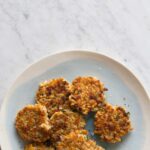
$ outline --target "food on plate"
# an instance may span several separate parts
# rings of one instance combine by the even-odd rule
[[[87,136],[88,132],[85,130],[80,130],[72,132],[67,135],[64,136],[58,144],[57,146],[57,150],[105,150],[100,146],[96,145],[96,142],[87,138],[89,137]]]
[[[36,94],[36,102],[45,106],[46,106],[48,113],[49,117],[55,112],[60,110],[63,109],[69,108],[68,102],[68,98],[70,94],[70,88],[69,84],[65,79],[61,78],[58,78],[54,79],[47,81],[41,83],[38,90]]]
[[[25,150],[55,150],[55,148],[51,146],[47,146],[43,144],[39,144],[36,143],[32,144],[27,144],[24,149]]]
[[[25,141],[38,142],[42,142],[46,141],[49,137],[48,131],[50,127],[49,124],[49,120],[47,112],[46,107],[39,104],[34,104],[36,105],[28,105],[18,112],[16,119],[15,126],[18,132],[22,139],[27,140]]]
[[[101,105],[105,100],[104,92],[106,89],[105,87],[104,89],[104,84],[97,79],[93,77],[78,77],[74,79],[71,86],[71,94],[69,98],[70,104],[72,108],[77,110],[81,112],[86,115],[87,114],[92,111],[96,111]]]
[[[94,140],[89,139],[87,130],[85,130],[86,123],[90,115],[90,120],[95,114],[94,123],[94,130],[93,134],[95,134],[99,136],[101,140],[111,143],[115,143],[120,142],[123,136],[129,133],[132,129],[131,122],[129,117],[129,113],[122,107],[118,106],[112,106],[106,101],[105,94],[106,89],[101,81],[93,77],[88,76],[86,77],[81,77],[79,76],[72,81],[72,84],[70,84],[63,78],[57,78],[43,82],[40,85],[36,94],[36,100],[37,104],[33,105],[28,105],[18,112],[16,117],[15,126],[18,133],[22,139],[29,143],[25,146],[24,150],[105,150],[101,146],[97,145]]]
[[[84,119],[79,113],[70,111],[71,110],[62,110],[64,111],[60,111],[53,114],[50,119],[50,127],[51,125],[50,134],[50,138],[51,142],[55,144],[56,143],[60,140],[61,137],[71,132],[72,131],[79,129],[83,129],[85,126],[85,121]]]
[[[102,108],[98,111],[97,112],[95,116],[95,122],[94,120],[95,130],[95,134],[99,135],[102,140],[108,142],[113,143],[120,142],[122,137],[132,130],[131,123],[129,117],[129,113],[125,111],[126,110],[122,107],[116,106],[111,106],[110,104],[106,104],[105,107]]]

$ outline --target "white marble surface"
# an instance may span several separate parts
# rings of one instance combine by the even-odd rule
[[[150,0],[81,0],[0,0],[0,67],[1,65],[0,74],[0,103],[1,103],[8,89],[18,74],[24,70],[24,68],[41,57],[57,51],[75,49],[87,49],[100,52],[117,59],[134,72],[143,84],[148,92],[150,92],[150,6]]]

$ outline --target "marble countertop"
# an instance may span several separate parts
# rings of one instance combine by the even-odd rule
[[[135,74],[143,84],[147,91],[150,92],[150,10],[149,8],[150,4],[149,0],[107,0],[63,0],[14,0],[16,1],[8,0],[0,0],[0,67],[1,65],[0,74],[0,105],[8,89],[17,76],[30,64],[42,57],[51,53],[63,50],[86,49],[100,52],[116,59],[121,62]]]

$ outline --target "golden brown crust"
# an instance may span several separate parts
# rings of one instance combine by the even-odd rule
[[[39,88],[36,94],[36,102],[41,104],[45,106],[46,106],[48,113],[49,117],[55,112],[60,110],[63,109],[69,108],[68,99],[68,98],[70,94],[70,90],[69,83],[65,80],[62,78],[58,78],[54,79],[51,80],[47,81],[46,81],[40,84]]]
[[[46,146],[43,144],[37,144],[33,143],[35,144],[29,144],[25,145],[25,146],[24,150],[56,150],[54,148],[50,146]]]
[[[28,105],[18,112],[15,124],[17,131],[22,139],[32,144],[27,144],[24,149],[27,150],[78,150],[104,150],[103,148],[97,145],[95,141],[89,139],[87,131],[82,129],[85,127],[86,123],[83,117],[90,112],[96,112],[95,117],[94,123],[95,127],[94,133],[100,136],[102,140],[107,142],[114,143],[121,141],[122,137],[132,130],[131,124],[128,113],[126,113],[125,109],[121,107],[114,107],[109,104],[105,101],[105,97],[104,92],[107,90],[101,82],[95,78],[91,77],[78,77],[73,80],[71,86],[67,81],[62,78],[58,78],[47,81],[41,83],[38,90],[36,94],[36,100],[37,104],[33,105]],[[79,112],[74,112],[74,110],[77,111]]]
[[[71,94],[69,98],[70,104],[72,108],[76,109],[84,114],[88,114],[91,111],[96,111],[100,105],[104,102],[105,97],[104,96],[104,91],[105,89],[103,83],[102,83],[98,80],[96,78],[90,77],[78,77],[74,79],[71,86]]]
[[[60,139],[63,136],[75,130],[84,128],[85,124],[85,121],[81,115],[75,112],[73,112],[69,110],[63,110],[65,111],[61,111],[54,113],[50,119],[50,123],[51,127],[50,132],[50,138],[51,142],[55,145],[55,142],[57,145],[57,143]]]
[[[39,104],[35,104],[37,105],[28,105],[18,112],[16,119],[15,125],[17,130],[19,134],[22,138],[23,139],[27,141],[42,142],[46,141],[49,138],[48,131],[50,127],[49,125],[49,121],[46,108],[43,106]]]
[[[104,150],[103,148],[97,145],[96,144],[95,142],[89,139],[88,140],[87,134],[88,134],[86,130],[77,130],[79,131],[75,131],[70,133],[62,138],[60,142],[59,142],[57,146],[57,150],[78,150],[76,149],[81,150]]]
[[[95,134],[101,135],[100,136],[100,138],[105,141],[107,142],[114,143],[119,142],[121,141],[121,137],[127,134],[128,132],[132,130],[131,123],[129,119],[129,115],[128,114],[125,110],[124,108],[116,106],[116,107],[111,106],[110,104],[106,104],[105,107],[101,108],[96,114],[94,123],[95,127]]]

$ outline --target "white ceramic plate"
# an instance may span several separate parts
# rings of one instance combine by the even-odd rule
[[[94,76],[101,80],[109,90],[106,94],[108,101],[114,105],[118,105],[125,106],[131,114],[131,118],[134,129],[130,134],[123,138],[122,142],[117,144],[113,144],[101,143],[96,136],[92,137],[100,144],[104,146],[108,150],[149,150],[150,134],[150,103],[149,98],[144,89],[140,83],[134,75],[127,69],[122,65],[114,60],[106,56],[97,53],[82,51],[71,51],[69,52],[64,52],[52,55],[45,58],[32,65],[28,68],[18,77],[6,96],[1,110],[0,117],[0,135],[2,150],[23,150],[23,145],[22,140],[19,139],[16,133],[14,126],[14,122],[16,114],[19,110],[28,104],[34,103],[34,99],[35,93],[38,87],[39,82],[43,81],[50,78],[63,77],[70,81],[77,76]],[[92,116],[90,114],[88,117],[88,123],[86,128],[89,130],[93,130]]]

